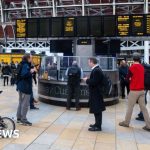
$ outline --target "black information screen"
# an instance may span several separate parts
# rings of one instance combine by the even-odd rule
[[[39,32],[38,36],[41,37],[49,37],[50,35],[50,23],[48,22],[50,22],[48,18],[43,18],[39,19],[39,24],[38,22],[39,26]]]
[[[100,16],[94,16],[89,18],[90,28],[90,36],[102,36],[102,28],[101,30],[102,24],[102,20]]]
[[[64,18],[64,36],[69,37],[70,36],[74,36],[75,34],[75,18],[71,17],[66,17],[68,18]]]
[[[103,33],[105,37],[111,37],[116,35],[116,16],[104,16],[103,19],[103,32],[105,33]]]
[[[62,54],[67,55],[67,54],[69,55],[67,56],[72,55],[72,42],[74,41],[70,40],[51,40],[50,43],[50,52],[55,53],[64,53]]]
[[[27,22],[27,37],[30,38],[37,38],[38,36],[38,24],[37,19],[35,19],[31,18],[33,19],[28,19]]]
[[[54,37],[61,37],[62,35],[62,31],[63,27],[62,18],[58,18],[60,17],[56,18],[52,18],[51,21],[51,36]]]
[[[117,54],[118,53],[119,55],[120,52],[121,45],[120,47],[120,45],[121,41],[119,40],[110,40],[110,44],[109,42],[110,46],[110,54]]]
[[[117,34],[119,36],[130,36],[130,16],[128,15],[120,15],[118,16],[117,17],[117,29],[118,27]]]
[[[108,43],[107,43],[103,40],[95,40],[95,54],[98,55],[107,55],[108,53]]]
[[[131,22],[132,22],[131,25],[132,29],[132,33],[130,33],[134,36],[143,36],[144,34],[144,16],[142,15],[132,15]]]
[[[150,33],[150,15],[148,15],[150,14],[146,15],[146,35],[148,35],[149,37]]]
[[[89,36],[88,33],[89,29],[88,31],[88,18],[86,17],[77,17],[76,21],[77,20],[76,24],[77,22],[77,36],[80,36],[78,37],[82,36],[81,37],[86,36],[84,37]]]

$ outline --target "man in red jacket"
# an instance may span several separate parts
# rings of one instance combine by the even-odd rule
[[[133,64],[129,69],[129,72],[127,77],[130,81],[130,92],[128,98],[128,106],[126,115],[125,120],[125,121],[119,123],[119,125],[125,127],[129,127],[130,122],[134,106],[138,101],[138,105],[139,104],[141,110],[143,113],[146,124],[146,126],[142,128],[147,131],[150,131],[150,120],[148,112],[145,105],[144,92],[144,68],[140,63],[140,54],[136,53],[134,53],[133,56],[134,63]]]

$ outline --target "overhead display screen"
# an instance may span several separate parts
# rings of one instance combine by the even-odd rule
[[[38,36],[38,26],[37,19],[35,19],[31,18],[33,19],[28,19],[27,22],[27,37],[30,38],[37,38]]]
[[[132,32],[132,34],[131,32],[132,36],[143,36],[144,34],[144,16],[142,15],[132,15],[131,18],[131,23],[132,21],[131,25],[132,31],[131,29]]]
[[[43,18],[39,19],[39,23],[38,21],[39,27],[39,32],[38,36],[41,37],[49,37],[50,35],[50,23],[48,22],[50,22],[48,18]]]
[[[88,17],[77,17],[76,21],[78,22],[76,22],[77,26],[77,36],[80,37],[84,37],[89,36],[88,31],[89,33],[89,29],[88,26],[89,28],[88,23]]]
[[[62,35],[62,31],[63,27],[62,18],[60,17],[56,18],[58,17],[55,17],[51,19],[51,36],[54,37],[61,37]]]
[[[106,37],[111,37],[116,35],[116,16],[104,16],[103,19],[103,33],[104,31],[103,35]]]
[[[98,36],[96,37],[101,36],[102,36],[102,21],[101,17],[97,16],[93,16],[95,17],[91,17],[89,18],[90,30],[90,36]]]
[[[74,36],[75,34],[75,18],[71,17],[66,17],[68,18],[64,18],[64,36],[69,37],[70,36]]]
[[[95,54],[98,55],[107,55],[108,53],[108,43],[107,43],[103,40],[95,40]]]
[[[130,16],[128,15],[121,15],[117,16],[117,25],[118,23],[117,28],[118,28],[117,31],[117,35],[120,36],[130,36]]]
[[[139,36],[150,36],[150,14],[134,14],[132,15],[119,15],[97,16],[88,16],[66,17],[58,17],[42,18],[38,18],[18,19],[16,21],[16,38],[35,38],[62,37],[118,37]]]
[[[16,37],[19,38],[26,38],[26,20],[24,19],[18,19],[20,20],[16,20]]]
[[[72,55],[72,45],[73,41],[71,40],[51,40],[50,43],[50,52],[53,53],[62,53],[66,56],[67,55]]]
[[[146,35],[148,35],[149,37],[150,33],[150,15],[146,15],[145,19],[146,17]]]

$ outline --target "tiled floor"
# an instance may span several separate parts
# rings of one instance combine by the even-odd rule
[[[114,106],[107,107],[107,111],[104,112],[103,121],[103,131],[93,133],[88,131],[88,125],[94,122],[93,116],[88,114],[88,109],[84,108],[80,112],[72,111],[66,111],[65,108],[48,105],[49,104],[39,103],[40,110],[36,111],[29,111],[28,116],[29,120],[34,123],[32,127],[28,127],[17,125],[17,127],[20,131],[20,139],[0,139],[0,149],[3,150],[57,150],[150,150],[150,134],[142,129],[144,122],[140,122],[135,120],[134,119],[139,110],[138,106],[135,107],[132,119],[130,128],[124,128],[118,126],[118,122],[123,120],[125,115],[126,107],[126,100],[120,100],[120,103]],[[0,89],[4,90],[3,94],[0,95],[0,116],[8,116],[17,119],[15,117],[18,101],[18,97],[15,87],[6,87],[0,86]],[[150,111],[150,104],[148,104],[149,113]]]

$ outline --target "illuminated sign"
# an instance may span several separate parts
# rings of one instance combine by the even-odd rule
[[[130,33],[134,36],[143,36],[144,34],[144,16],[142,15],[132,15],[132,17],[131,21],[132,21],[131,25],[132,29],[132,33]]]
[[[150,15],[146,15],[146,35],[150,35]]]
[[[64,18],[64,36],[74,36],[74,27],[75,25],[74,24],[75,18]]]
[[[20,20],[16,20],[16,37],[19,38],[25,38],[26,36],[26,19],[18,19]]]
[[[118,26],[117,35],[120,36],[129,36],[130,34],[130,16],[128,15],[121,15],[120,17],[120,14],[117,18],[117,25],[118,23],[117,28]]]

